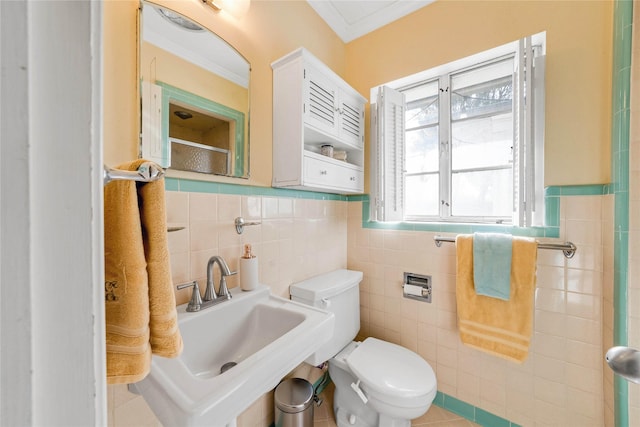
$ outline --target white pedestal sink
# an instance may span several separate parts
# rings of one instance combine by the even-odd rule
[[[277,385],[282,378],[332,337],[334,324],[333,314],[272,295],[267,286],[260,286],[255,291],[243,292],[237,288],[231,289],[233,299],[194,313],[186,312],[186,304],[178,307],[178,320],[185,348],[179,358],[171,359],[153,356],[150,375],[130,388],[142,395],[164,426],[223,426],[235,423],[235,419],[257,399]],[[222,373],[220,368],[233,365]]]

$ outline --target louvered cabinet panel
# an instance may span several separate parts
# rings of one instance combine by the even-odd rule
[[[312,66],[306,65],[303,73],[305,89],[304,112],[305,124],[317,127],[320,130],[332,134],[338,134],[339,107],[338,100],[338,90],[332,82]]]
[[[339,126],[340,138],[352,144],[357,147],[364,148],[364,104],[356,97],[350,96],[346,93],[342,93],[340,98],[339,117]]]

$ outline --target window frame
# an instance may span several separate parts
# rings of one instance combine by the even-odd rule
[[[410,222],[467,223],[502,224],[522,227],[543,225],[544,219],[543,160],[544,129],[544,61],[546,36],[543,32],[410,76],[371,89],[372,159],[370,220],[383,222],[396,221]],[[514,126],[514,147],[512,167],[514,179],[512,200],[514,205],[512,217],[475,215],[469,216],[452,216],[451,199],[453,170],[451,164],[452,156],[450,94],[439,97],[438,142],[439,146],[446,145],[447,156],[439,155],[439,210],[438,215],[411,215],[395,212],[390,216],[386,208],[386,201],[391,194],[386,183],[385,153],[387,149],[381,135],[385,135],[384,121],[377,116],[385,113],[377,107],[386,102],[380,88],[385,87],[401,92],[438,81],[439,89],[451,88],[451,78],[455,75],[513,58],[515,71],[513,75],[514,97],[511,110]],[[401,192],[402,208],[405,206],[406,176],[426,175],[428,172],[407,173],[403,158],[402,169],[404,173],[401,186],[395,186],[395,192]],[[520,98],[519,88],[523,88],[528,92]],[[525,74],[529,77],[530,83],[525,84]],[[515,143],[518,138],[524,143]],[[401,143],[406,145],[406,137]],[[403,125],[402,133],[406,132]]]

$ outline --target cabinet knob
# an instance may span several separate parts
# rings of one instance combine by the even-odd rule
[[[353,176],[351,177],[350,178],[351,181],[355,181],[357,179]]]
[[[327,175],[327,170],[321,170],[320,173],[322,175]]]

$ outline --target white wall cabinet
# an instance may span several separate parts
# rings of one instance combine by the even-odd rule
[[[364,108],[366,100],[324,64],[302,47],[273,63],[273,186],[343,194],[363,193],[364,188]],[[333,145],[335,158],[320,154],[322,145]],[[346,160],[338,160],[342,153],[346,152]]]

